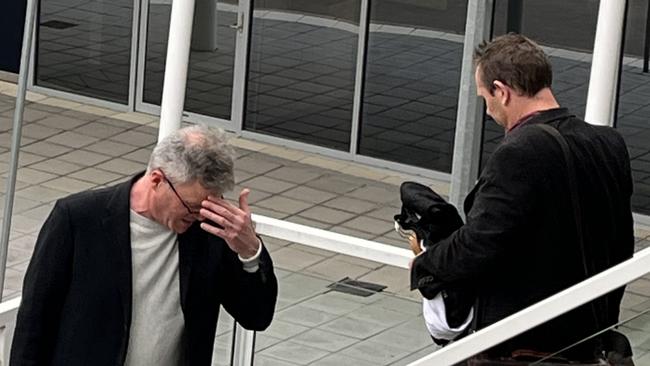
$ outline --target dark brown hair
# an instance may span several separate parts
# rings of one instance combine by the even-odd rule
[[[549,59],[542,49],[535,42],[520,34],[511,33],[498,37],[489,42],[484,42],[474,51],[474,62],[476,67],[480,69],[481,82],[489,89],[491,94],[495,90],[494,81],[498,80],[512,88],[519,94],[532,97],[545,87],[550,87],[552,83],[552,69]]]

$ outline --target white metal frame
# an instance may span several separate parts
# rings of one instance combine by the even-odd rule
[[[232,89],[231,120],[209,116],[182,110],[179,117],[178,111],[174,111],[174,118],[182,118],[183,121],[213,125],[237,133],[242,131],[244,108],[246,74],[248,65],[247,59],[250,29],[251,5],[251,0],[239,0],[238,5],[237,19],[242,19],[241,30],[236,33],[236,41]],[[134,110],[142,112],[162,116],[162,106],[144,102],[144,81],[146,61],[146,52],[149,11],[150,0],[140,0],[140,22],[137,37],[139,41],[139,47],[137,55],[138,60],[136,74]],[[178,89],[170,89],[174,94],[179,93]],[[175,53],[171,56],[179,57],[179,54]],[[170,48],[168,46],[168,57]],[[184,3],[185,7],[189,5]]]

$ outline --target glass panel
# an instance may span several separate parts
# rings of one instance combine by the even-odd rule
[[[467,1],[413,1],[376,0],[371,2],[370,24],[359,149],[360,154],[450,173],[452,158],[463,47],[463,37],[466,19]]]
[[[255,1],[253,19],[244,129],[341,150],[349,150],[357,51],[360,0],[297,2],[284,0],[272,1]]]
[[[255,363],[266,365],[385,365],[405,365],[434,351],[437,347],[429,336],[423,321],[419,293],[408,291],[408,271],[347,256],[265,237],[266,246],[271,248],[271,254],[275,262],[279,279],[279,298],[273,323],[266,331],[257,333]],[[334,290],[329,286],[346,277],[389,287],[379,292],[352,285],[342,286],[341,290]],[[348,292],[360,291],[364,294],[352,294]]]
[[[529,37],[544,47],[551,60],[553,71],[553,81],[552,90],[560,105],[566,107],[580,118],[584,117],[593,46],[599,2],[591,0],[567,1],[555,0],[551,1],[539,0],[496,0],[495,7],[493,34],[497,36],[512,31],[516,31]],[[503,128],[486,115],[483,134],[483,142],[482,165],[486,161],[504,136]],[[576,23],[567,19],[581,19]],[[522,22],[516,21],[519,16]]]
[[[647,12],[647,1],[628,1],[628,13],[626,29],[626,41],[624,49],[625,56],[622,67],[621,84],[617,110],[616,128],[623,136],[627,143],[631,158],[631,164],[634,181],[634,192],[632,200],[633,211],[650,216],[650,118],[650,73],[643,71],[643,57],[645,37],[645,26],[646,18],[650,13]]]
[[[36,74],[35,81],[37,85],[82,95],[126,104],[128,100],[131,47],[133,0],[102,0],[90,1],[68,0],[42,0],[40,7],[36,59]]]
[[[213,0],[197,0],[190,55],[185,103],[185,110],[187,111],[227,120],[231,119],[232,90],[236,39],[236,30],[230,26],[237,23],[238,0],[217,1]],[[167,47],[171,5],[171,1],[152,1],[149,6],[143,100],[144,102],[157,105],[161,103]]]

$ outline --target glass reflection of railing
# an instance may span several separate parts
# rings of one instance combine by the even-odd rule
[[[622,320],[616,324],[611,326],[575,343],[564,348],[536,362],[531,365],[542,365],[547,361],[564,353],[568,353],[586,343],[599,338],[602,340],[611,331],[617,332],[625,336],[630,343],[632,356],[631,360],[636,365],[646,365],[650,364],[650,299],[633,306],[630,310],[623,308]],[[610,349],[608,354],[602,355],[609,359],[610,364],[615,365],[631,365],[629,355],[625,349],[624,340],[618,338],[618,349]],[[612,342],[604,341],[610,346]],[[640,281],[649,282],[644,280],[636,280]],[[650,297],[650,293],[645,295]]]

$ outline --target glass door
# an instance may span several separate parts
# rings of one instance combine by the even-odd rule
[[[213,123],[228,130],[240,130],[246,46],[249,0],[196,0],[185,103],[186,118],[191,121]],[[159,113],[162,94],[172,0],[143,0],[142,9],[136,100],[136,109],[147,113]]]

